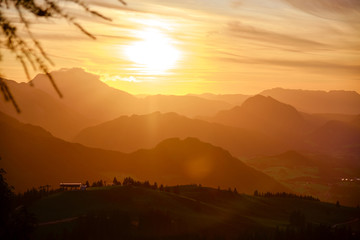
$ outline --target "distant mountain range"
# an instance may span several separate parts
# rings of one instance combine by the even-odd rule
[[[300,111],[310,113],[331,113],[354,114],[360,114],[360,94],[354,91],[331,91],[327,92],[325,91],[303,90],[288,89],[278,88],[273,88],[275,89],[266,90],[258,94],[265,96],[269,96],[280,101],[291,105],[295,107]]]
[[[78,182],[87,179],[93,181],[101,178],[111,180],[115,176],[119,177],[132,176],[144,180],[156,181],[165,184],[183,184],[198,183],[215,187],[219,186],[223,188],[236,187],[239,192],[251,193],[256,189],[263,191],[289,191],[285,187],[266,175],[249,167],[222,149],[194,138],[187,138],[183,140],[175,138],[166,140],[157,145],[154,149],[146,150],[140,150],[130,154],[85,147],[79,144],[71,143],[58,139],[39,127],[21,123],[1,112],[0,117],[0,149],[1,157],[0,166],[8,171],[6,176],[10,184],[14,185],[17,191],[23,191],[34,186],[50,184],[55,188],[61,182]]]
[[[86,72],[82,69],[74,68],[51,72],[56,82],[64,96],[61,100],[45,75],[41,74],[37,75],[32,81],[35,87],[31,87],[25,83],[18,83],[8,80],[7,82],[23,113],[17,114],[12,105],[3,101],[0,102],[0,111],[8,114],[23,122],[41,126],[56,136],[68,140],[73,138],[81,129],[115,119],[121,116],[134,114],[143,115],[158,111],[162,113],[173,112],[189,117],[200,117],[206,119],[219,113],[234,108],[228,113],[238,114],[239,106],[242,106],[245,115],[248,110],[244,110],[243,103],[249,104],[248,98],[254,100],[251,96],[239,94],[226,94],[222,95],[208,94],[178,96],[164,95],[148,96],[139,98],[120,90],[112,88],[100,81],[99,76]],[[300,113],[305,120],[311,119],[312,124],[324,125],[328,120],[351,119],[354,115],[343,115],[351,113],[359,113],[360,100],[356,92],[343,91],[333,92],[310,91],[279,89],[275,89],[262,92],[285,104],[291,104],[300,111],[320,113],[331,113],[326,115]],[[281,118],[286,116],[279,115],[276,120],[280,126],[284,121],[293,121],[294,119],[285,120]],[[317,107],[312,109],[302,107],[303,102],[312,102],[307,105]],[[273,109],[264,109],[263,117],[269,117],[265,114],[271,114],[276,117],[274,113],[268,112]],[[230,123],[234,126],[239,126],[248,120],[244,119],[236,123]],[[262,128],[276,125],[270,124],[270,120]],[[297,116],[298,125],[302,118]],[[249,126],[256,123],[248,123]],[[274,94],[280,92],[285,94]]]
[[[215,123],[185,117],[174,113],[155,113],[144,115],[123,116],[107,122],[84,129],[75,137],[73,141],[92,147],[125,152],[130,152],[142,148],[152,148],[162,140],[173,137],[195,137],[228,150],[234,155],[240,157],[258,156],[276,154],[292,149],[294,150],[318,152],[335,155],[346,155],[352,158],[358,154],[360,133],[354,124],[359,120],[354,116],[340,117],[336,115],[317,116],[300,113],[292,106],[282,103],[270,97],[258,95],[246,100],[241,106],[225,111],[219,112],[215,117],[206,119]],[[338,121],[328,120],[337,117],[345,121]]]
[[[158,112],[146,115],[141,115],[123,116],[118,118],[83,130],[75,137],[74,142],[82,143],[87,146],[119,151],[126,152],[130,152],[142,148],[149,148],[153,147],[161,141],[168,138],[179,137],[179,138],[194,137],[206,142],[216,145],[228,150],[235,156],[251,156],[278,153],[286,150],[289,146],[281,144],[268,138],[261,134],[242,129],[185,117],[174,113],[168,113],[164,114]]]
[[[211,115],[223,109],[230,108],[230,104],[224,102],[213,100],[209,100],[194,96],[168,96],[162,95],[148,96],[144,98],[138,98],[128,93],[111,87],[100,81],[99,76],[88,73],[81,69],[76,68],[52,72],[53,77],[64,95],[63,103],[87,117],[103,121],[114,119],[122,115],[141,114],[151,113],[155,111],[166,112],[172,111],[186,116],[207,115]],[[36,88],[38,88],[54,97],[58,97],[46,76],[47,75],[39,74],[32,81]]]

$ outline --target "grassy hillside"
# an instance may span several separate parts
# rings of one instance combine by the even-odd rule
[[[332,230],[340,228],[341,223],[352,221],[353,231],[359,230],[358,225],[359,210],[311,200],[306,200],[295,198],[248,196],[228,191],[202,187],[192,185],[171,187],[163,191],[143,187],[127,186],[116,186],[90,189],[86,191],[71,191],[57,193],[41,199],[34,203],[30,209],[36,216],[40,224],[36,234],[40,239],[54,234],[60,237],[65,228],[69,236],[79,230],[84,223],[88,223],[87,230],[82,233],[85,237],[87,232],[94,232],[91,227],[99,228],[97,232],[101,231],[103,221],[108,220],[108,225],[116,224],[116,219],[127,228],[121,233],[122,226],[118,226],[119,234],[124,234],[125,231],[132,236],[163,237],[167,239],[177,238],[182,239],[192,236],[204,236],[211,239],[215,236],[227,237],[232,239],[239,235],[243,235],[256,229],[261,229],[270,235],[280,229],[292,228],[294,232],[297,227],[295,223],[290,221],[290,216],[297,212],[304,217],[305,223],[314,225],[333,226]],[[65,219],[65,222],[53,222]],[[111,227],[107,226],[108,231],[112,231]],[[97,226],[91,226],[95,221]]]

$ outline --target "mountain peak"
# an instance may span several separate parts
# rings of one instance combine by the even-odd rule
[[[266,97],[261,95],[257,95],[247,99],[241,106],[225,111],[219,112],[217,116],[214,117],[215,122],[223,124],[261,132],[268,134],[284,134],[288,135],[294,133],[298,134],[305,130],[308,126],[298,111],[292,106],[278,101],[271,97]]]
[[[243,108],[267,108],[263,110],[269,110],[268,107],[271,107],[271,110],[275,110],[272,108],[277,107],[282,107],[282,109],[288,108],[286,109],[290,110],[290,109],[294,111],[296,111],[297,110],[293,107],[287,104],[281,102],[269,96],[257,95],[254,96],[249,98],[240,106]]]

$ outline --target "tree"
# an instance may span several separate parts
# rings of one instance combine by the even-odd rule
[[[135,184],[135,183],[134,179],[130,177],[125,177],[127,178],[124,178],[123,182],[123,186],[131,186]]]
[[[120,185],[120,183],[115,176],[113,180],[113,185]]]
[[[0,239],[30,239],[30,235],[33,231],[35,223],[35,219],[32,215],[28,213],[26,206],[21,206],[17,207],[15,204],[15,196],[12,190],[12,187],[8,185],[4,176],[6,172],[2,169],[0,169]]]
[[[94,40],[96,37],[86,30],[82,25],[77,22],[77,18],[72,14],[64,9],[60,3],[71,3],[76,5],[92,16],[111,21],[111,19],[92,9],[83,0],[0,0],[0,49],[4,48],[9,50],[16,58],[22,66],[29,81],[30,81],[29,69],[30,65],[35,71],[39,70],[46,74],[59,96],[62,97],[62,95],[49,71],[49,66],[54,64],[49,57],[39,42],[34,36],[31,30],[31,21],[35,19],[37,20],[42,19],[51,20],[60,19],[64,19],[69,23],[77,28],[83,33]],[[20,109],[17,104],[14,97],[6,83],[2,77],[0,77],[0,90],[4,97],[5,101],[10,101],[19,113]],[[25,29],[26,36],[19,34],[18,29]],[[14,12],[16,13],[16,17],[7,17]],[[125,5],[127,4],[122,0],[117,0]],[[0,58],[1,60],[1,51]]]
[[[10,215],[10,210],[12,207],[13,194],[12,189],[8,184],[4,176],[6,172],[2,169],[0,169],[0,237],[1,237],[4,231],[3,227],[5,228],[6,223]]]

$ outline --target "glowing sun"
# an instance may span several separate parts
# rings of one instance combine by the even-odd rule
[[[175,48],[172,43],[175,42],[171,38],[161,31],[153,28],[150,28],[145,30],[138,33],[138,37],[142,39],[142,41],[135,42],[131,45],[125,47],[125,54],[131,61],[140,65],[144,68],[147,73],[156,74],[163,74],[169,69],[173,68],[180,57],[180,51]]]

